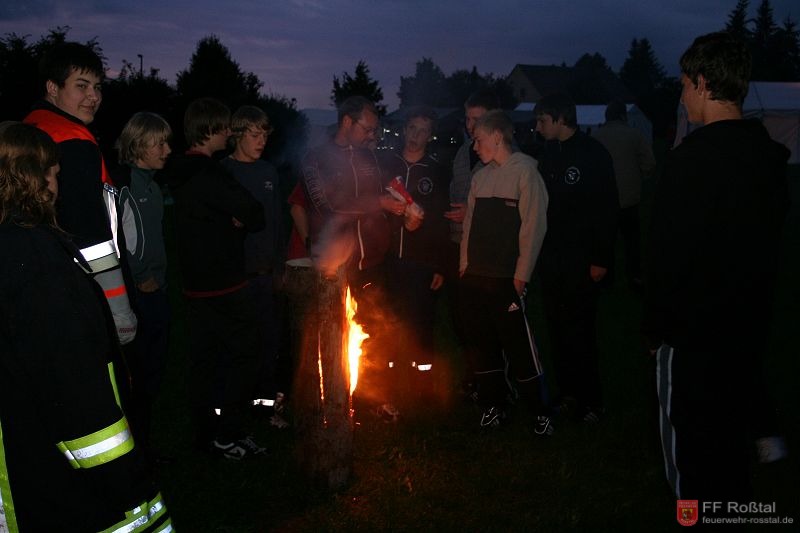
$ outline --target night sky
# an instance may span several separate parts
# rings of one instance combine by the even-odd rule
[[[448,74],[455,70],[476,67],[481,74],[507,75],[516,63],[572,65],[584,52],[603,54],[615,71],[622,65],[633,38],[649,38],[660,61],[670,75],[677,75],[677,59],[695,36],[723,28],[736,0],[496,0],[492,1],[410,0],[227,0],[180,2],[144,0],[70,0],[66,1],[0,0],[0,34],[30,35],[29,44],[55,26],[70,26],[69,39],[84,41],[96,36],[108,60],[109,76],[115,76],[125,58],[137,66],[142,53],[145,72],[154,67],[173,84],[176,72],[186,68],[200,38],[215,33],[245,71],[253,71],[264,83],[264,91],[297,99],[298,108],[329,107],[333,75],[354,71],[356,63],[363,58],[382,87],[389,109],[396,107],[400,76],[413,75],[416,61],[428,56]],[[772,0],[776,24],[780,25],[788,15],[800,19],[797,0]],[[751,0],[750,15],[754,16],[759,0]]]

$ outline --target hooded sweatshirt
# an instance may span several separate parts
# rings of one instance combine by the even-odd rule
[[[757,120],[726,120],[709,124],[692,132],[669,155],[656,193],[650,234],[648,292],[645,304],[644,329],[653,347],[665,342],[675,348],[742,346],[750,340],[763,340],[767,333],[776,273],[780,235],[788,208],[786,166],[789,150],[770,138],[765,128]]]

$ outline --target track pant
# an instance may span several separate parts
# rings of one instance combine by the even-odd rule
[[[558,271],[541,269],[544,309],[549,328],[554,355],[553,359],[558,387],[562,397],[566,396],[574,398],[578,401],[579,407],[598,408],[603,407],[596,335],[597,287],[589,276],[589,268],[587,264],[585,269],[581,266],[579,270],[575,267]]]
[[[748,365],[737,364],[742,360],[734,351],[711,353],[707,350],[678,349],[664,344],[657,351],[657,386],[660,408],[660,429],[667,478],[678,499],[695,499],[703,501],[740,502],[750,501],[749,461],[751,445],[749,419],[752,394]]]
[[[543,370],[534,341],[533,335],[524,310],[524,304],[516,292],[512,278],[491,278],[466,274],[462,278],[465,332],[468,341],[476,350],[477,357],[475,375],[480,403],[486,406],[502,406],[510,389],[518,390],[531,407],[533,414],[544,414],[540,393],[540,383]]]

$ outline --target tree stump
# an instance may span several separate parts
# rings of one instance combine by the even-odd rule
[[[298,312],[292,319],[301,339],[292,401],[296,435],[295,455],[299,466],[314,485],[331,490],[341,490],[348,482],[352,464],[353,426],[350,410],[349,380],[346,341],[347,323],[345,306],[346,286],[344,272],[340,269],[335,278],[326,278],[309,266],[305,271],[299,268],[288,270],[287,284],[291,284],[290,297],[305,299],[305,306],[300,303],[291,306]]]

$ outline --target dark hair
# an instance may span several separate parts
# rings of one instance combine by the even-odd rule
[[[685,51],[680,60],[680,66],[682,71],[693,84],[697,85],[700,74],[706,79],[706,88],[711,92],[711,99],[715,100],[732,102],[741,107],[748,92],[752,63],[751,55],[745,42],[726,32],[716,32],[697,37],[689,48]]]
[[[475,126],[475,130],[482,129],[490,133],[496,131],[500,133],[506,146],[511,147],[514,141],[513,132],[513,122],[507,114],[501,110],[491,110],[484,114],[477,122]]]
[[[197,99],[190,103],[184,114],[184,133],[188,146],[200,145],[212,136],[229,127],[231,114],[229,108],[217,99],[207,97]]]
[[[464,105],[465,108],[473,108],[480,107],[485,109],[488,111],[500,108],[499,99],[493,90],[484,88],[485,89],[480,89],[472,93],[467,99]]]
[[[607,106],[605,112],[605,119],[607,122],[616,120],[623,121],[623,122],[627,121],[627,108],[625,103],[620,100],[612,100]]]
[[[13,216],[17,223],[27,226],[42,224],[55,225],[54,195],[47,187],[46,172],[59,161],[59,152],[56,144],[45,132],[33,126],[16,122],[0,123],[0,223]]]
[[[146,152],[149,148],[169,139],[171,135],[171,129],[168,123],[159,115],[148,112],[138,112],[132,116],[123,128],[115,146],[118,151],[120,162],[133,164],[145,156]]]
[[[358,121],[362,116],[364,112],[370,112],[378,116],[380,116],[373,102],[362,96],[356,95],[347,98],[338,106],[338,125],[341,125],[345,116],[349,117],[354,121]]]
[[[414,106],[407,111],[405,115],[405,119],[404,123],[407,124],[414,118],[422,118],[431,121],[433,127],[437,119],[437,115],[435,111],[431,107],[427,106]]]
[[[67,42],[54,46],[43,55],[39,64],[40,79],[42,87],[46,87],[46,82],[51,81],[60,87],[64,87],[66,80],[74,71],[89,72],[95,75],[102,81],[104,77],[104,69],[102,59],[91,47],[75,42]]]
[[[244,134],[251,127],[263,129],[267,134],[272,133],[273,129],[270,124],[268,115],[261,108],[250,105],[245,105],[238,108],[233,114],[231,118],[231,123],[232,137],[235,141],[241,139]]]
[[[557,93],[542,97],[536,104],[533,114],[537,117],[544,115],[550,115],[554,121],[562,120],[567,127],[577,129],[577,122],[576,107],[574,101],[567,95],[563,93]]]

